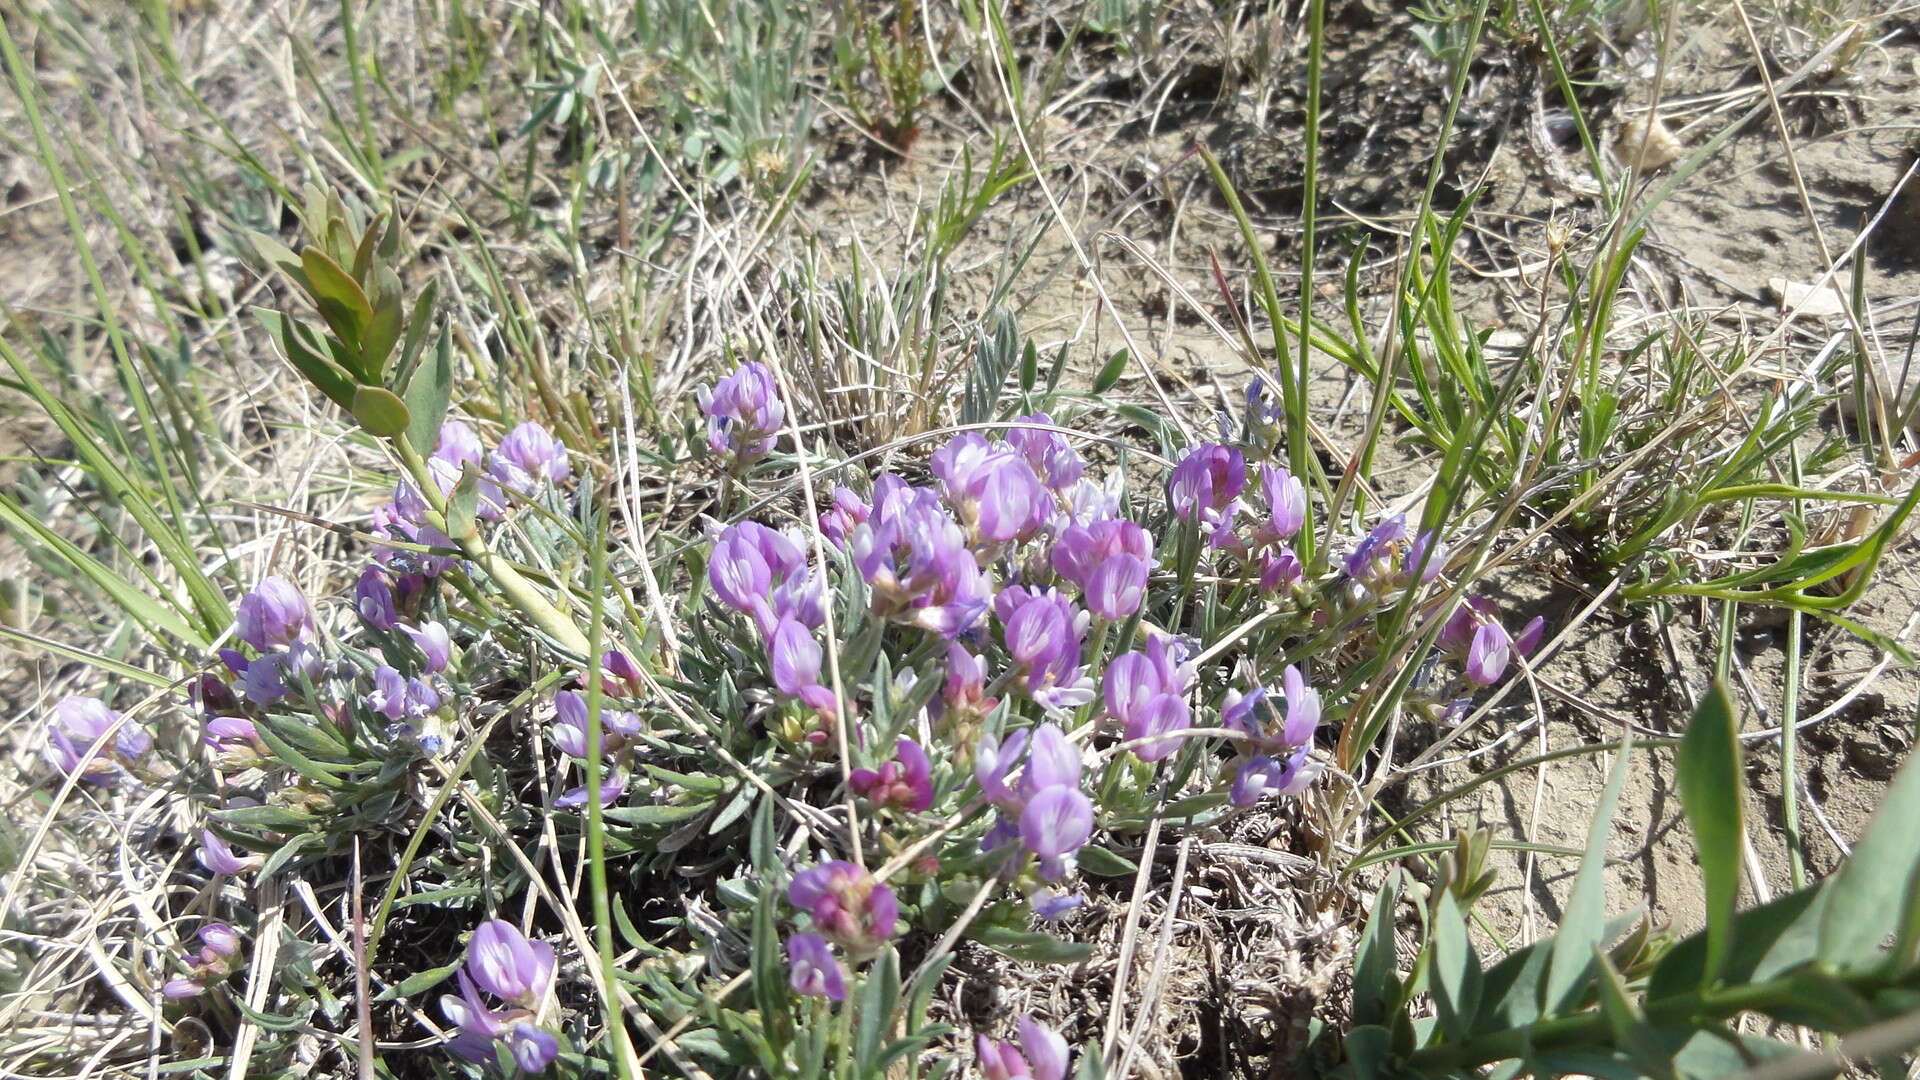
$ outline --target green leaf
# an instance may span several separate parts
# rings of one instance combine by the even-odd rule
[[[756,1003],[767,1031],[771,1033],[783,1029],[787,1016],[787,989],[774,915],[774,897],[777,890],[770,884],[763,884],[759,900],[755,907],[752,943],[752,985]]]
[[[1477,1009],[1482,974],[1478,958],[1468,934],[1464,916],[1451,889],[1441,890],[1432,914],[1430,978],[1433,998],[1440,1025],[1451,1041],[1464,1041]]]
[[[1807,888],[1737,914],[1730,937],[1733,943],[1720,974],[1721,981],[1732,986],[1762,981],[1809,961],[1814,954],[1821,907],[1816,906],[1819,888]],[[1674,945],[1656,965],[1648,981],[1646,996],[1650,1003],[1695,992],[1703,984],[1708,943],[1706,932],[1693,934]]]
[[[0,494],[0,520],[19,542],[37,544],[53,554],[91,581],[111,598],[116,606],[142,625],[145,630],[157,636],[164,635],[203,649],[210,640],[189,624],[181,614],[134,585],[21,507],[9,497]]]
[[[876,1070],[864,1065],[875,1062],[881,1050],[881,1040],[887,1035],[900,988],[898,953],[891,947],[884,948],[869,969],[861,989],[854,1048],[854,1059],[859,1075],[878,1075]]]
[[[1077,854],[1077,862],[1080,869],[1097,876],[1112,877],[1132,876],[1138,873],[1138,867],[1135,862],[1106,849],[1094,846],[1085,846]]]
[[[299,834],[288,840],[270,855],[257,872],[260,878],[270,877],[295,858],[302,852],[310,848],[325,848],[327,839],[321,834],[309,832]]]
[[[255,315],[277,341],[287,359],[307,380],[341,408],[351,411],[357,382],[350,372],[308,347],[301,339],[298,323],[286,319],[279,313],[256,307]]]
[[[1373,1025],[1359,1025],[1349,1032],[1344,1041],[1346,1055],[1356,1080],[1384,1080],[1395,1075],[1390,1032],[1384,1027]],[[1360,990],[1356,983],[1356,993]]]
[[[274,831],[308,830],[315,821],[314,815],[292,811],[284,807],[269,805],[255,805],[217,811],[213,816],[222,822],[235,827],[264,829]]]
[[[1126,349],[1121,349],[1112,354],[1097,374],[1091,386],[1091,392],[1096,395],[1105,393],[1116,384],[1126,368],[1130,356]]]
[[[1701,983],[1703,990],[1717,978],[1732,946],[1744,836],[1744,772],[1734,707],[1724,684],[1716,680],[1698,706],[1676,752],[1675,765],[1681,801],[1695,840],[1696,856],[1702,873],[1707,926],[1707,949]]]
[[[1045,933],[1016,930],[1011,928],[987,925],[974,927],[969,933],[969,937],[1013,959],[1028,963],[1071,964],[1083,962],[1092,954],[1092,946],[1086,943],[1068,942]]]
[[[386,1001],[401,997],[410,997],[418,995],[441,983],[455,972],[465,962],[463,958],[443,966],[429,969],[412,974],[396,985],[390,985],[378,993],[374,1001]]]
[[[1606,925],[1604,883],[1607,839],[1618,798],[1626,778],[1632,750],[1630,742],[1618,753],[1611,777],[1594,812],[1588,838],[1587,850],[1575,879],[1558,933],[1554,938],[1542,987],[1542,1015],[1549,1017],[1561,1014],[1584,996],[1591,982],[1594,948],[1602,943]]]
[[[1396,969],[1394,926],[1395,913],[1399,900],[1400,872],[1396,870],[1389,874],[1377,893],[1356,952],[1352,1011],[1354,1022],[1360,1026],[1382,1024],[1399,1004],[1400,990]]]
[[[1883,792],[1877,812],[1849,858],[1823,888],[1830,896],[1820,927],[1817,958],[1822,966],[1834,972],[1856,973],[1883,963],[1886,958],[1882,943],[1906,924],[1905,914],[1920,902],[1920,844],[1914,841],[1916,822],[1920,822],[1920,764],[1910,758]]]
[[[373,309],[362,287],[332,258],[317,247],[309,246],[301,252],[302,266],[307,275],[311,298],[322,317],[341,342],[356,353],[360,349],[365,331],[373,319]],[[378,381],[363,370],[359,373],[366,382]]]
[[[399,436],[407,431],[410,418],[409,408],[398,396],[381,387],[362,385],[355,390],[351,411],[360,426],[377,437],[390,438]]]
[[[646,805],[609,808],[602,813],[607,819],[640,826],[660,826],[680,823],[710,810],[713,805],[710,801],[688,805]]]
[[[438,433],[449,405],[453,381],[449,335],[443,331],[432,356],[413,370],[405,389],[409,421],[405,434],[408,442],[422,455],[431,455],[437,444]]]
[[[386,363],[399,340],[404,326],[405,309],[399,282],[392,272],[384,266],[375,267],[372,276],[373,293],[370,299],[372,310],[360,346],[363,373],[370,382],[383,382]]]
[[[1611,961],[1605,949],[1595,946],[1594,961],[1598,974],[1598,994],[1602,1011],[1616,1046],[1622,1049],[1645,1075],[1656,1080],[1673,1080],[1674,1074],[1665,1049],[1629,992],[1624,978]]]

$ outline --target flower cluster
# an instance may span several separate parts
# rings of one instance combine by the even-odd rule
[[[1075,853],[1089,840],[1095,818],[1092,802],[1080,789],[1082,764],[1079,751],[1056,724],[1046,722],[1031,730],[1018,730],[1001,741],[985,735],[974,749],[974,776],[983,794],[1000,816],[981,842],[982,851],[994,851],[1017,840],[1024,851],[1038,858],[1037,876],[1049,887],[1063,882],[1073,871]],[[1041,889],[1037,909],[1043,917],[1056,918],[1079,905],[1079,897],[1059,897],[1049,888]],[[1020,862],[1010,862],[1008,872],[1018,872]]]
[[[846,980],[830,946],[837,946],[857,958],[872,954],[892,937],[899,924],[897,900],[893,890],[853,863],[833,859],[796,874],[788,887],[788,902],[807,915],[811,930],[790,936],[787,945],[791,987],[799,994],[844,1000]]]
[[[497,919],[482,924],[471,936],[465,963],[458,974],[459,995],[446,994],[439,1000],[442,1013],[457,1030],[447,1045],[452,1052],[467,1060],[483,1064],[495,1063],[503,1047],[518,1070],[529,1073],[543,1072],[559,1053],[558,1039],[544,1026],[555,1007],[553,992],[556,964],[552,945],[527,939],[512,923]],[[498,1008],[489,1005],[485,994],[503,1003]]]
[[[1063,1037],[1040,1024],[1029,1015],[1023,1015],[1018,1021],[1019,1045],[991,1039],[985,1035],[977,1036],[976,1047],[982,1073],[986,1080],[1064,1080],[1068,1073],[1069,1049]]]
[[[699,406],[708,419],[708,445],[715,454],[728,454],[742,464],[764,455],[771,449],[785,418],[785,411],[771,370],[764,364],[753,362],[746,364],[708,389],[700,390]]]
[[[141,726],[122,719],[122,715],[94,697],[68,696],[55,705],[46,729],[47,742],[43,751],[46,760],[64,775],[77,776],[82,782],[103,787],[115,786],[144,763],[153,748],[153,736]]]
[[[1296,665],[1284,668],[1282,686],[1284,710],[1274,704],[1266,687],[1257,687],[1245,694],[1230,689],[1221,712],[1222,726],[1240,733],[1245,739],[1237,744],[1237,765],[1229,796],[1234,806],[1251,806],[1268,792],[1292,796],[1306,789],[1318,775],[1319,767],[1308,759],[1321,714],[1320,694],[1309,688]]]
[[[190,974],[171,979],[162,986],[162,994],[169,999],[181,999],[199,995],[225,979],[238,964],[239,936],[228,924],[214,922],[205,926],[197,933],[202,947],[185,958]]]

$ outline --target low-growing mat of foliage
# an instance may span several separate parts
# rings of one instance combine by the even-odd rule
[[[1386,1077],[1903,1075],[1920,1040],[1920,774],[1908,763],[1920,697],[1911,657],[1920,390],[1920,25],[1911,9],[1843,0],[1194,3],[320,0],[25,0],[2,12],[0,361],[0,622],[10,767],[0,781],[0,1076]]]

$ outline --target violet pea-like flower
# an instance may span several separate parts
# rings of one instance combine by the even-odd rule
[[[1090,588],[1095,576],[1106,563],[1118,556],[1126,556],[1143,564],[1150,570],[1154,564],[1152,539],[1140,525],[1129,520],[1114,518],[1083,525],[1070,525],[1059,534],[1048,556],[1055,573],[1085,590]]]
[[[377,566],[367,566],[357,580],[354,591],[355,609],[365,623],[374,630],[387,631],[394,629],[401,619],[394,593],[384,570]]]
[[[1139,609],[1144,599],[1149,573],[1148,564],[1132,555],[1118,554],[1107,559],[1091,577],[1084,595],[1085,605],[1091,613],[1103,619],[1115,621],[1129,617]]]
[[[781,618],[768,644],[771,674],[776,687],[783,693],[796,698],[815,710],[830,714],[837,713],[837,700],[832,690],[819,683],[823,651],[806,627],[792,618]]]
[[[224,839],[211,830],[203,830],[201,834],[201,846],[196,856],[201,865],[212,873],[233,875],[257,868],[263,864],[264,858],[254,853],[244,857],[237,855]]]
[[[819,515],[818,523],[823,536],[838,549],[846,550],[851,535],[855,528],[869,520],[872,508],[853,491],[845,486],[837,486],[833,494],[830,508]]]
[[[295,585],[277,576],[268,576],[256,588],[243,596],[236,607],[236,635],[260,653],[286,647],[300,639],[312,624],[312,614],[306,598]]]
[[[898,902],[892,890],[849,861],[831,860],[796,874],[788,887],[788,900],[794,906],[808,913],[816,932],[858,955],[872,951],[892,936],[898,925]]]
[[[791,989],[804,996],[820,996],[836,1002],[845,1000],[845,989],[843,973],[826,940],[818,934],[800,933],[789,937],[786,945]]]
[[[567,450],[542,424],[528,420],[518,425],[503,438],[495,453],[492,473],[502,484],[524,494],[530,492],[538,482],[561,483],[571,476],[571,467]]]
[[[469,943],[465,968],[479,987],[508,1002],[530,1008],[537,1007],[552,991],[556,968],[555,952],[551,944],[528,939],[510,922],[496,918],[485,923],[474,931]]]
[[[771,369],[760,362],[747,362],[711,387],[698,393],[700,407],[708,418],[708,445],[716,453],[729,453],[742,460],[757,458],[771,449],[785,419],[785,413]]]
[[[1084,473],[1085,463],[1064,434],[1030,427],[1014,426],[1008,429],[1004,441],[1023,456],[1035,474],[1041,478],[1046,487],[1056,492],[1065,491],[1077,483]],[[1047,413],[1038,412],[1014,419],[1015,425],[1030,424],[1053,426],[1055,422]]]
[[[115,737],[89,756],[88,749],[121,722],[121,715],[96,698],[78,695],[65,697],[55,705],[46,728],[47,742],[42,755],[64,775],[78,775],[82,781],[102,787],[114,786],[125,776],[124,766],[136,763],[152,749],[153,737],[137,724],[123,724]]]
[[[1244,457],[1238,449],[1218,444],[1206,443],[1194,447],[1177,463],[1169,479],[1169,500],[1176,515],[1185,521],[1201,518],[1203,511],[1223,511],[1243,490],[1247,480]]]
[[[1271,544],[1284,543],[1298,533],[1304,523],[1307,506],[1304,485],[1285,468],[1264,463],[1260,470],[1261,491],[1268,508],[1268,515],[1258,528],[1258,537],[1262,542]]]
[[[426,670],[430,673],[439,673],[444,671],[450,662],[452,646],[447,626],[437,621],[430,621],[417,627],[401,623],[399,627],[421,652],[426,662]]]

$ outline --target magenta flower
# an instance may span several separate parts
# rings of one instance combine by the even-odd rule
[[[433,620],[417,627],[404,624],[398,626],[422,653],[428,672],[436,674],[444,671],[450,662],[452,646],[449,633],[445,625]]]
[[[790,936],[786,946],[790,973],[790,986],[795,992],[805,996],[821,996],[837,1002],[845,1000],[845,989],[843,973],[826,940],[817,934],[803,933]]]
[[[1246,469],[1243,454],[1235,448],[1209,443],[1194,447],[1176,465],[1169,479],[1169,500],[1176,515],[1186,521],[1202,517],[1205,511],[1223,512],[1235,499],[1246,485]]]
[[[1018,1022],[1019,1047],[982,1036],[977,1037],[976,1046],[982,1072],[987,1080],[1065,1080],[1069,1063],[1069,1049],[1063,1037],[1041,1025],[1029,1015],[1023,1015]]]
[[[236,854],[233,849],[216,833],[209,829],[201,832],[202,846],[195,855],[204,868],[213,873],[233,875],[257,868],[264,863],[264,858],[254,853],[244,857]]]
[[[268,576],[252,591],[243,596],[236,607],[236,634],[243,641],[262,653],[288,646],[299,640],[312,625],[312,615],[307,600],[297,587],[277,576]]]
[[[930,761],[917,743],[905,736],[898,740],[895,758],[881,766],[879,770],[857,769],[849,775],[849,785],[854,792],[880,807],[893,807],[916,812],[926,811],[931,805],[933,797]]]
[[[815,932],[857,955],[870,952],[892,936],[898,924],[897,900],[891,889],[851,862],[831,860],[796,874],[788,887],[788,902],[809,915]]]
[[[103,787],[115,786],[126,776],[126,768],[138,764],[152,750],[153,738],[145,729],[135,724],[122,724],[117,735],[90,753],[89,749],[120,722],[121,715],[96,698],[84,696],[67,696],[54,706],[46,728],[47,743],[43,750],[44,758],[65,776],[77,775],[84,782]]]
[[[619,697],[638,697],[644,695],[646,686],[643,674],[635,661],[619,650],[609,650],[602,653],[600,660],[605,693]]]
[[[526,495],[539,483],[562,483],[571,476],[571,469],[567,450],[545,427],[529,420],[518,425],[504,437],[495,453],[490,471],[499,484]]]
[[[759,362],[748,362],[720,380],[710,389],[702,389],[698,395],[700,407],[708,418],[708,444],[714,453],[730,454],[743,461],[757,458],[771,449],[785,419],[785,412],[771,369]]]

